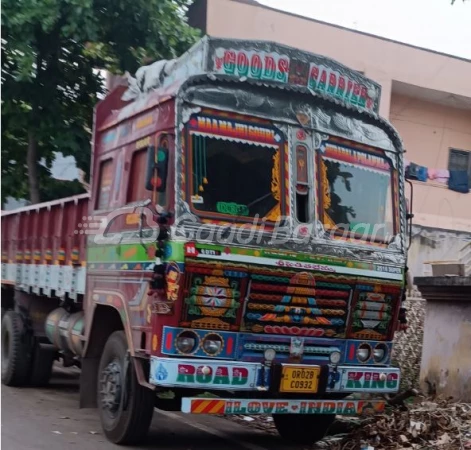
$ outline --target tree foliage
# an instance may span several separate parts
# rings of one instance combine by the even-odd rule
[[[103,92],[103,83],[97,69],[106,69],[116,73],[133,72],[145,61],[176,57],[188,48],[197,38],[197,32],[189,27],[183,17],[189,0],[4,0],[2,5],[2,201],[8,196],[16,198],[29,197],[32,202],[65,196],[66,185],[58,189],[57,183],[50,182],[50,168],[56,152],[75,157],[78,167],[88,173],[90,162],[90,145],[93,109],[99,94]]]

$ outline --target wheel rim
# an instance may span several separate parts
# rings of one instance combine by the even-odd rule
[[[122,397],[122,370],[121,365],[118,360],[113,360],[102,370],[100,381],[100,391],[102,410],[111,418],[115,418],[120,408]]]

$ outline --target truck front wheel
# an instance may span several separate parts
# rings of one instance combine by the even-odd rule
[[[132,444],[137,443],[146,437],[152,419],[155,395],[152,391],[139,385],[128,351],[127,341],[123,331],[116,331],[110,335],[107,341],[99,364],[97,398],[102,426],[106,437],[115,444]]]
[[[5,313],[2,319],[1,336],[1,348],[2,352],[1,361],[1,375],[2,383],[8,386],[20,386],[28,383],[29,379],[31,362],[31,351],[29,339],[24,332],[22,318],[17,312],[10,310]]]
[[[273,414],[273,420],[278,432],[282,438],[289,442],[299,444],[311,444],[320,440],[324,437],[328,429],[335,419],[335,415],[321,414]]]

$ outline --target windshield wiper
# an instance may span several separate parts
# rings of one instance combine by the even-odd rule
[[[270,190],[270,192],[256,199],[247,205],[247,208],[249,208],[254,205],[263,200],[271,195],[273,195],[273,194]]]
[[[227,233],[229,232],[231,228],[234,223],[242,218],[246,217],[242,215],[238,215],[236,216],[235,216],[230,220],[231,224],[226,227],[221,234],[221,237],[226,238]],[[248,209],[256,204],[274,194],[271,191],[261,196],[251,202],[247,205],[246,204],[247,209]]]

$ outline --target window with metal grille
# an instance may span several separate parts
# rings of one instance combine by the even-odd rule
[[[463,150],[450,148],[449,153],[448,170],[456,170],[467,171],[470,185],[471,185],[471,151],[467,151]]]

